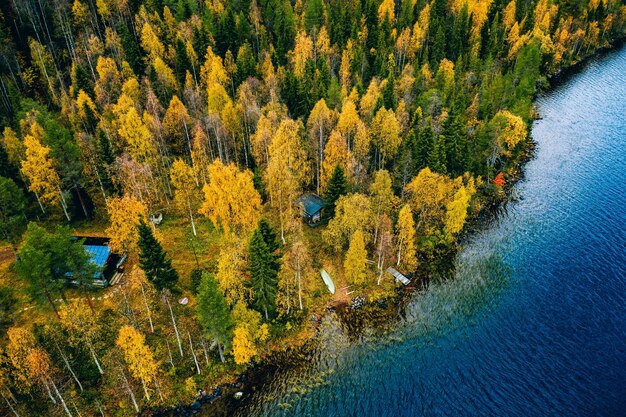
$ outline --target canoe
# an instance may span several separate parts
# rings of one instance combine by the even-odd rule
[[[322,269],[321,271],[321,275],[323,280],[327,286],[331,294],[335,294],[335,287],[333,282],[330,276],[326,271]]]

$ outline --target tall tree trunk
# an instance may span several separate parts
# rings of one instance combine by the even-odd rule
[[[89,349],[93,359],[97,367],[99,372],[102,375],[104,373],[102,368],[97,357],[94,349],[92,344],[90,340],[89,339],[87,343],[89,348]]]
[[[197,235],[194,218],[193,215],[193,211],[191,207],[190,199],[188,196],[187,199],[189,209],[189,213],[192,229],[194,236],[198,236]]]
[[[56,394],[61,402],[62,405],[65,411],[69,417],[72,417],[72,415],[63,398],[56,385],[52,379],[50,379],[50,381],[54,389]]]
[[[217,346],[218,348],[218,354],[219,352],[220,359],[222,363],[226,361],[225,360],[222,349],[221,345],[218,340]]]
[[[13,406],[9,400],[5,395],[3,391],[1,394],[7,404],[9,408],[16,417],[20,417],[20,416]]]
[[[169,356],[169,360],[171,364],[173,370],[174,368],[175,370],[175,364],[174,366],[173,359],[171,349],[169,343],[169,342],[166,338],[166,343],[168,351]]]
[[[201,372],[197,359],[193,346],[191,337],[189,331],[188,333],[188,337],[190,345],[191,352],[193,357],[197,372],[198,376],[199,374],[200,376]]]
[[[45,294],[56,316],[59,321],[61,320],[60,316],[56,308],[49,292],[48,289],[45,289]]]
[[[148,392],[147,387],[145,383],[145,381],[143,377],[140,378],[142,385],[142,387],[144,391],[145,398],[148,400],[150,400],[150,396]]]
[[[181,357],[181,358],[184,357],[182,345],[180,338],[179,332],[177,327],[175,319],[171,305],[169,301],[168,297],[165,297],[166,302],[168,306],[170,313],[172,322],[175,332],[178,344]]]
[[[144,302],[145,307],[147,311],[150,326],[151,330],[151,333],[155,333],[154,332],[153,322],[151,316],[151,311],[148,304],[144,289],[143,283],[140,282],[140,285]]]
[[[81,392],[83,392],[83,387],[81,383],[77,377],[75,373],[71,367],[69,362],[66,356],[61,349],[58,344],[59,343],[55,343],[57,349],[65,365],[69,371],[73,378],[77,384]]]
[[[59,192],[61,200],[61,205],[63,209],[63,211],[68,222],[72,221],[71,220],[67,210],[67,208],[64,196],[62,191],[59,187]]]
[[[43,206],[39,196],[37,192],[35,192],[35,195],[40,208],[43,214],[46,214],[46,212]]]
[[[81,286],[83,290],[83,294],[91,311],[93,316],[94,316],[95,318],[96,314],[92,301],[87,292],[86,286],[83,280],[81,280]]]
[[[129,394],[135,409],[136,413],[139,413],[139,408],[134,394],[131,388],[127,378],[122,368],[120,366],[120,371],[123,378],[124,384]]]
[[[204,339],[201,339],[201,343],[203,350],[204,355],[206,364],[208,366],[210,362],[209,361],[208,353],[206,347],[206,345]]]
[[[303,310],[302,296],[301,279],[301,272],[300,259],[298,256],[297,263],[297,268],[298,288],[298,292],[299,304],[300,310]]]
[[[53,404],[57,404],[57,402],[52,393],[48,384],[47,380],[42,377],[42,382],[44,386],[49,397],[53,403]]]
[[[89,219],[89,215],[83,199],[81,193],[80,189],[76,183],[74,186],[74,187],[76,191],[78,199],[80,203],[81,207],[86,219]]]

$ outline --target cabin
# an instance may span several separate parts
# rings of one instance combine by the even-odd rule
[[[123,275],[123,266],[126,256],[117,254],[112,252],[108,244],[109,238],[94,237],[74,236],[75,239],[84,239],[83,246],[91,258],[92,263],[96,264],[97,271],[93,278],[92,285],[97,286],[103,286],[112,285],[118,282]],[[71,272],[65,275],[71,279]],[[75,284],[78,282],[70,281]]]
[[[314,227],[320,224],[321,218],[321,213],[324,206],[325,202],[322,198],[315,194],[309,193],[301,195],[296,201],[296,204],[301,211],[301,215],[310,227]]]

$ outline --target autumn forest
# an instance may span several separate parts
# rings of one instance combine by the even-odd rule
[[[528,129],[536,116],[532,100],[549,78],[626,35],[626,6],[617,0],[14,0],[0,2],[0,397],[0,414],[19,416],[129,416],[192,401],[198,390],[228,383],[253,364],[271,360],[274,351],[302,345],[315,329],[315,322],[328,306],[349,305],[356,296],[368,301],[393,297],[399,285],[387,271],[390,266],[418,283],[454,253],[469,226],[505,198],[533,144]],[[92,260],[85,238],[106,238],[109,250],[120,259],[114,285],[95,286],[94,277],[102,272]],[[301,196],[321,197],[322,210],[315,222],[306,221]],[[323,268],[335,282],[333,295],[319,275]]]

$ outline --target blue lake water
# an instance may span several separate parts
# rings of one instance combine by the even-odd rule
[[[383,335],[367,330],[357,341],[351,340],[336,317],[329,317],[322,325],[317,349],[306,369],[285,370],[270,379],[236,415],[283,416],[626,416],[626,47],[587,64],[584,70],[536,101],[542,119],[534,124],[533,136],[538,144],[536,157],[525,166],[526,178],[515,187],[518,200],[507,205],[489,227],[469,241],[456,259],[456,278],[432,285],[426,293],[414,295],[393,329]]]

